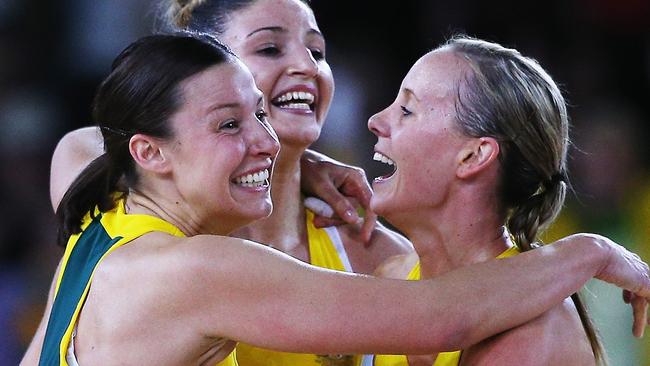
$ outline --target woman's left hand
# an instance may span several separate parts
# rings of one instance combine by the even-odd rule
[[[360,168],[344,164],[314,151],[307,150],[301,160],[301,182],[303,193],[318,197],[329,205],[330,211],[316,207],[311,208],[318,215],[313,224],[319,227],[323,227],[344,224],[357,224],[362,223],[360,234],[364,242],[369,241],[376,222],[376,216],[370,209],[370,201],[372,192],[364,171]],[[357,206],[365,209],[365,214],[362,219],[357,212]]]

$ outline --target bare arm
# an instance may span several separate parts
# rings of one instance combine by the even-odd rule
[[[650,284],[647,266],[632,266],[621,272],[621,262],[628,259],[622,248],[603,238],[585,236],[510,258],[473,265],[450,272],[435,279],[411,282],[376,278],[314,268],[260,245],[231,238],[220,238],[217,246],[214,237],[200,236],[190,239],[192,244],[179,246],[184,253],[175,253],[174,258],[189,258],[187,278],[176,279],[184,301],[188,302],[186,316],[190,324],[196,324],[207,335],[218,335],[273,349],[296,352],[325,353],[399,353],[424,354],[467,347],[493,335],[533,319],[562,301],[569,294],[574,292],[594,276],[612,280],[611,273],[603,272],[614,266],[619,269],[616,283],[646,297],[650,295]],[[516,308],[510,307],[513,303],[519,304]]]
[[[58,144],[54,152],[51,165],[50,186],[50,191],[52,207],[56,211],[59,204],[65,193],[82,170],[103,153],[103,141],[100,133],[98,127],[87,127],[70,132],[63,137]]]
[[[31,342],[20,364],[21,366],[38,365],[45,335],[53,302],[57,279],[59,274],[60,264],[55,272],[49,292],[46,306],[43,317]]]

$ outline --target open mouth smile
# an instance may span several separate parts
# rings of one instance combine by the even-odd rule
[[[269,180],[270,174],[268,169],[264,169],[253,173],[240,176],[233,179],[233,183],[248,188],[253,188],[268,187],[270,184]]]
[[[289,91],[277,97],[272,100],[272,104],[277,107],[281,109],[300,111],[309,113],[313,113],[315,106],[315,101],[316,99],[314,94],[310,92],[304,91]]]
[[[373,156],[373,160],[376,161],[380,162],[387,165],[390,169],[388,173],[376,178],[375,177],[375,181],[381,181],[389,178],[394,175],[397,170],[397,167],[392,159],[385,155],[381,153],[376,151]]]

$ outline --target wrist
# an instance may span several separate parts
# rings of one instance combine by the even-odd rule
[[[612,248],[607,239],[599,235],[593,234],[582,233],[569,236],[566,239],[576,247],[571,251],[575,251],[579,257],[585,261],[584,265],[593,269],[593,277],[597,277],[605,271],[610,259]]]

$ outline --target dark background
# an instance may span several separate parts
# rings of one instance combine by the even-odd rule
[[[401,80],[416,59],[457,31],[519,49],[523,54],[537,58],[561,86],[571,105],[574,147],[571,153],[571,174],[576,193],[571,197],[561,218],[548,234],[549,239],[572,232],[585,230],[606,234],[650,260],[650,150],[648,145],[650,106],[650,2],[646,0],[576,0],[535,2],[507,1],[441,1],[361,2],[316,0],[311,3],[328,43],[328,56],[337,84],[334,103],[317,148],[342,160],[366,168],[371,177],[377,172],[371,160],[373,138],[365,126],[368,117],[392,102]],[[95,88],[108,71],[111,60],[131,41],[151,31],[155,12],[152,0],[0,0],[0,345],[0,365],[16,364],[34,331],[42,312],[48,287],[62,251],[54,245],[55,231],[48,193],[49,160],[57,140],[69,130],[90,124],[89,107]],[[594,281],[586,294],[614,365],[650,365],[649,356],[642,354],[650,341],[631,339],[629,309],[621,305],[618,291]]]

